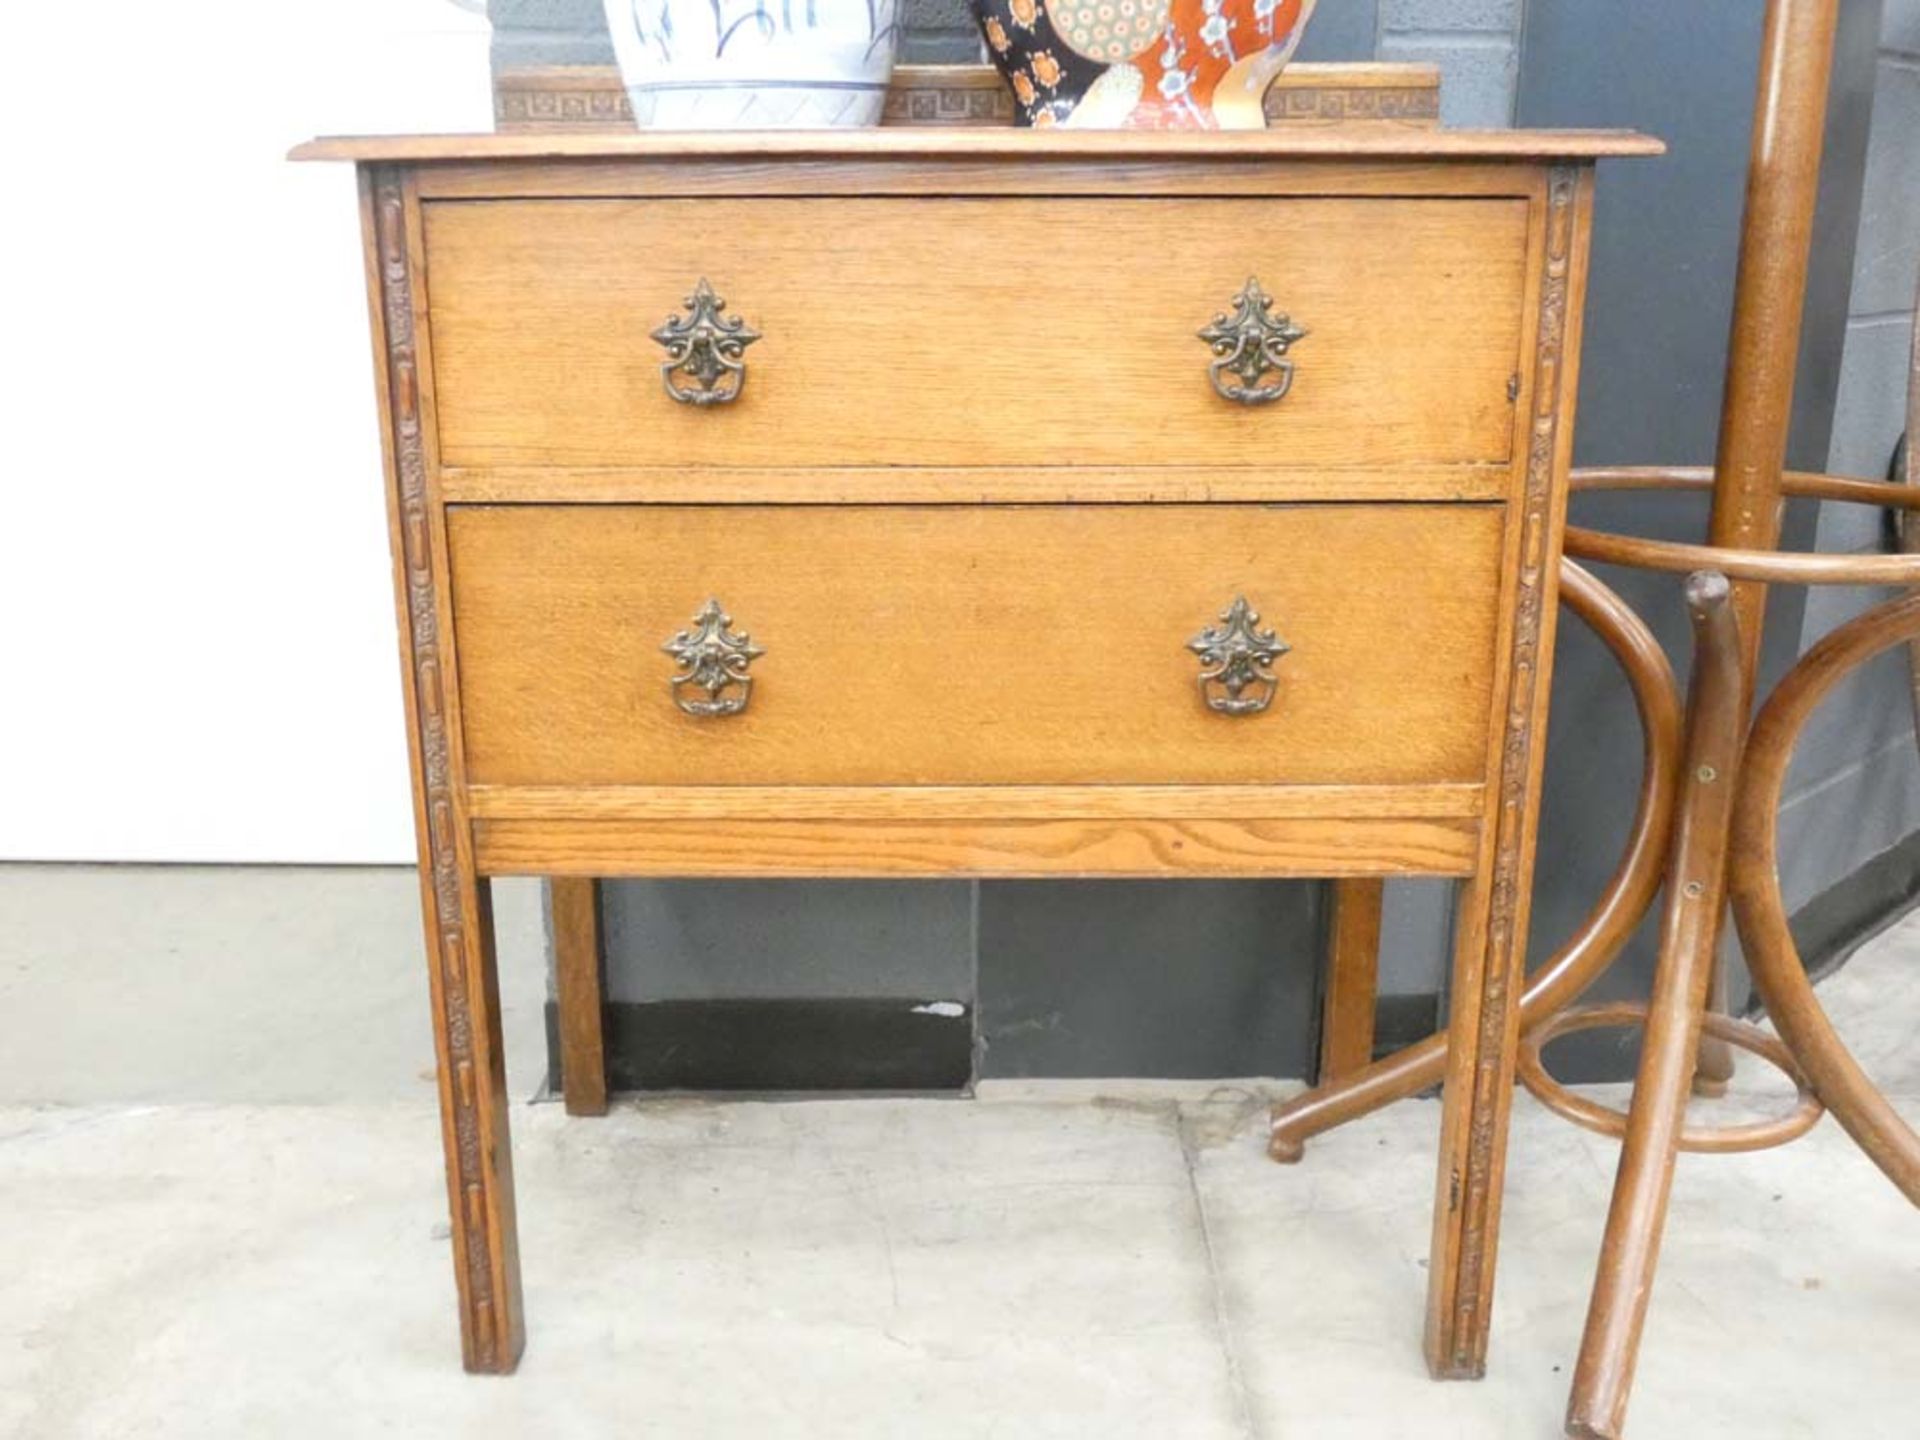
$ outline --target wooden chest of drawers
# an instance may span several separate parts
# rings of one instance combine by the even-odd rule
[[[1427,1346],[1437,1373],[1476,1373],[1482,1363],[1508,1099],[1578,341],[1593,160],[1657,148],[1632,136],[1329,130],[1244,136],[901,131],[745,136],[518,136],[317,142],[301,154],[360,162],[466,1359],[470,1369],[510,1370],[524,1343],[486,877],[540,875],[1437,875],[1463,878]]]

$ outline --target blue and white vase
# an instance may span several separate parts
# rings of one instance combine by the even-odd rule
[[[610,31],[636,123],[643,128],[682,130],[804,128],[875,125],[881,117],[897,49],[899,0],[604,0]]]

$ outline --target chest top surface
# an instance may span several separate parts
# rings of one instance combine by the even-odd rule
[[[587,160],[828,158],[845,159],[1137,160],[1339,158],[1389,160],[1575,161],[1663,154],[1662,141],[1626,130],[1436,130],[1376,123],[1251,132],[1039,131],[1010,128],[948,129],[879,128],[842,130],[431,134],[316,138],[293,149],[290,159],[376,163],[489,162]]]

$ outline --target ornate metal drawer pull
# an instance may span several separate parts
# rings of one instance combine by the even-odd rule
[[[1270,314],[1274,300],[1263,291],[1257,279],[1250,277],[1242,291],[1232,299],[1233,314],[1222,313],[1197,335],[1210,346],[1215,357],[1209,367],[1209,377],[1217,393],[1225,399],[1247,405],[1268,404],[1282,399],[1291,389],[1295,365],[1287,356],[1291,346],[1310,333],[1293,323],[1286,314]],[[1260,383],[1269,373],[1278,376],[1271,383]]]
[[[766,651],[753,644],[748,634],[731,631],[731,619],[717,599],[710,598],[695,617],[693,629],[680,631],[661,647],[679,662],[680,671],[671,680],[673,699],[682,712],[698,717],[728,716],[744,711],[749,703],[753,682],[747,668]]]
[[[665,389],[675,402],[699,406],[731,403],[739,398],[747,377],[744,349],[762,337],[739,317],[726,315],[726,300],[717,296],[704,276],[684,303],[686,315],[671,315],[650,337],[665,348],[668,358],[660,365]],[[692,380],[698,388],[677,385],[676,373]]]
[[[1265,711],[1274,699],[1279,683],[1270,667],[1291,648],[1272,631],[1259,628],[1259,613],[1253,610],[1244,596],[1238,596],[1220,617],[1221,625],[1204,628],[1186,647],[1199,656],[1202,666],[1197,680],[1203,700],[1212,711],[1229,716],[1247,716]]]

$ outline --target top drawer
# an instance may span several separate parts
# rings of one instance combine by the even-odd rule
[[[424,216],[440,458],[455,466],[1154,466],[1305,468],[1503,463],[1510,458],[1526,278],[1528,205],[1517,198],[1097,198],[1076,199],[707,199],[430,202]],[[744,352],[746,383],[732,404],[678,404],[662,384],[663,347],[652,337],[703,279],[761,337]],[[1252,277],[1306,336],[1291,347],[1292,388],[1276,402],[1249,406],[1220,397],[1208,373],[1213,353],[1199,335]]]

